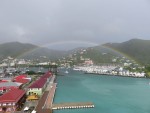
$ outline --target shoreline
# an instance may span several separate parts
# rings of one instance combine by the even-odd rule
[[[124,77],[137,78],[145,78],[149,79],[149,78],[145,76],[143,77],[131,76],[124,76],[126,75],[122,76],[124,75],[119,75],[107,74],[102,74],[94,73],[90,73],[84,72],[84,74],[90,74],[103,76],[113,76]]]

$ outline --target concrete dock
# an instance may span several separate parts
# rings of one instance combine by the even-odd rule
[[[53,110],[62,109],[72,109],[85,108],[94,108],[94,104],[91,102],[77,102],[75,103],[65,103],[53,104],[52,107]]]
[[[51,109],[52,107],[53,101],[55,94],[56,87],[57,83],[53,83],[53,85],[52,85],[50,90],[47,96],[47,98],[43,107],[45,109]]]
[[[43,109],[43,105],[44,105],[49,92],[47,91],[45,91],[42,97],[41,97],[35,110],[38,112],[36,113],[52,113],[52,110],[50,109]]]

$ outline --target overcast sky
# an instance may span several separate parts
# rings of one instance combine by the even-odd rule
[[[48,46],[52,48],[61,49],[70,49],[74,47],[81,46],[92,46],[98,44],[102,44],[108,42],[122,42],[134,38],[146,39],[150,39],[150,0],[0,0],[0,43],[15,41],[17,41],[26,43],[30,43],[38,45]]]

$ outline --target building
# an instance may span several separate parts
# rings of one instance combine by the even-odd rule
[[[13,81],[16,82],[18,82],[24,84],[28,83],[31,79],[32,78],[28,78],[27,75],[23,75],[25,74],[14,77]]]
[[[21,108],[25,102],[26,99],[25,92],[26,91],[18,89],[15,89],[11,90],[1,96],[0,97],[0,112],[3,112],[1,111],[6,112],[11,112],[12,113],[14,111],[21,109]]]
[[[20,65],[24,65],[28,63],[24,60],[24,59],[20,59],[17,64]]]
[[[0,92],[3,93],[13,89],[17,89],[21,88],[22,84],[23,83],[13,82],[1,82],[0,85]]]
[[[28,88],[27,95],[36,95],[40,96],[44,93],[43,92],[47,85],[49,83],[52,76],[52,73],[48,71],[47,73],[46,73],[42,76],[30,86]]]
[[[0,78],[0,83],[3,82],[11,82],[12,80],[12,78]]]
[[[89,59],[86,59],[84,62],[85,65],[93,65],[93,61]]]

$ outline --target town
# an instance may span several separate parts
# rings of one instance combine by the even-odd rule
[[[13,113],[11,112],[17,113],[21,113],[26,111],[28,112],[37,113],[35,112],[41,113],[41,109],[43,109],[39,107],[50,105],[50,103],[45,103],[48,102],[52,102],[52,99],[53,99],[55,88],[56,90],[55,75],[50,71],[48,71],[42,75],[38,76],[36,76],[33,80],[33,77],[29,77],[28,75],[24,74],[18,75],[14,77],[8,77],[10,78],[3,77],[5,78],[0,78],[0,90],[1,94],[0,99],[0,111],[2,112]],[[50,98],[51,100],[51,101],[48,101],[44,100],[44,102],[39,102],[40,100],[38,100],[44,97],[42,96],[47,96],[44,98]],[[45,107],[44,110],[46,109]],[[50,112],[50,107],[49,110]],[[45,95],[46,94],[48,95]],[[43,98],[42,100],[43,101]],[[42,104],[44,105],[41,105]]]
[[[81,71],[87,74],[108,75],[113,75],[136,77],[145,77],[144,68],[145,67],[140,66],[132,61],[132,62],[124,57],[117,57],[112,59],[112,63],[108,63],[96,64],[89,58],[84,58],[80,56],[79,61],[78,63],[74,63],[77,62],[77,58],[76,54],[73,55],[69,55],[69,57],[60,59],[57,61],[49,61],[51,60],[43,61],[38,62],[40,61],[38,59],[34,60],[21,59],[17,59],[10,57],[10,56],[2,60],[0,66],[1,67],[0,74],[0,111],[2,112],[13,113],[11,112],[18,113],[24,112],[39,113],[51,113],[53,109],[74,108],[94,107],[93,103],[81,103],[57,104],[53,104],[53,101],[57,84],[55,80],[56,80],[56,76],[58,71],[58,67],[60,68],[64,68],[68,69],[70,68],[77,71]],[[87,50],[80,50],[81,55],[86,51]],[[118,61],[122,61],[120,63],[116,62]]]

